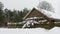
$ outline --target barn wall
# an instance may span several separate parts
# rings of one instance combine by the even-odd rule
[[[27,17],[27,18],[34,17],[40,17],[44,16],[42,13],[36,10],[33,10]]]

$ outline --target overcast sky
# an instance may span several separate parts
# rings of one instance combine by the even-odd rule
[[[3,3],[5,8],[7,8],[11,10],[15,9],[18,10],[22,10],[24,8],[32,9],[32,8],[37,6],[38,5],[40,1],[46,1],[50,3],[51,3],[52,7],[53,5],[54,11],[57,13],[53,13],[52,16],[56,18],[59,18],[60,20],[60,0],[0,0],[0,2],[2,2]]]
[[[60,0],[39,0],[42,1],[46,1],[50,3],[51,3],[52,7],[53,6],[55,13],[52,14],[52,17],[60,19]]]
[[[30,9],[34,7],[36,7],[39,2],[39,0],[0,0],[0,3],[1,1],[4,5],[4,7],[12,10],[15,9],[20,10],[24,8],[26,8]]]

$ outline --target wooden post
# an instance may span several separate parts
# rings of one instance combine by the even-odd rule
[[[49,25],[50,23],[50,27],[54,27],[55,26],[54,21],[55,20],[50,20]]]

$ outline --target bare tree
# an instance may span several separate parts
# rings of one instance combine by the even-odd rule
[[[46,1],[42,1],[38,3],[40,4],[37,6],[37,7],[41,9],[43,9],[49,11],[54,12],[54,9],[51,4]]]

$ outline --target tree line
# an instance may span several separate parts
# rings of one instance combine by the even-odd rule
[[[0,26],[2,26],[8,22],[14,22],[12,23],[17,22],[22,22],[23,21],[23,17],[27,14],[29,10],[26,8],[25,8],[22,10],[16,10],[14,9],[13,11],[8,9],[7,8],[3,9],[4,6],[2,2],[0,2]]]

